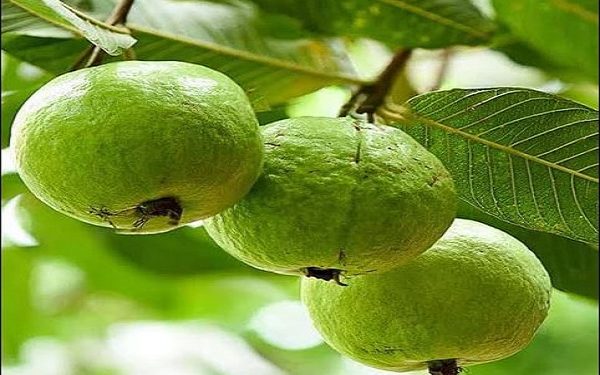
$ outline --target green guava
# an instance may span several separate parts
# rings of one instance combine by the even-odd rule
[[[225,75],[204,67],[188,63],[167,61],[161,62],[125,61],[74,71],[55,78],[30,97],[17,114],[13,125],[11,143],[16,155],[17,170],[28,188],[41,200],[58,211],[89,223],[104,226],[111,226],[123,233],[152,233],[168,231],[181,225],[209,217],[232,205],[248,192],[260,173],[263,155],[263,146],[257,121],[248,99],[242,89]]]
[[[455,364],[460,367],[497,360],[511,355],[526,347],[546,316],[549,308],[551,289],[549,276],[538,259],[520,241],[497,229],[474,221],[457,219],[440,240],[430,249],[409,263],[382,274],[353,277],[347,288],[312,279],[303,279],[301,289],[302,299],[318,329],[327,343],[341,353],[372,367],[400,372],[431,368],[445,374],[452,374],[456,372],[438,370],[446,364]]]
[[[286,274],[297,274],[339,280],[340,275],[380,272],[404,263],[429,248],[448,228],[455,216],[456,196],[452,179],[440,161],[405,133],[392,127],[379,126],[348,118],[299,117],[276,122],[263,127],[262,132],[266,151],[264,171],[248,194],[234,206],[207,220],[205,226],[210,236],[224,249],[241,260],[260,269]]]

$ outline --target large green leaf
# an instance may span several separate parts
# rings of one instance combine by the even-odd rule
[[[578,70],[594,80],[598,81],[598,1],[594,0],[493,0],[498,20],[510,27],[513,34],[541,53],[549,61],[558,65],[570,67]]]
[[[131,37],[125,29],[109,25],[99,21],[82,13],[76,12],[66,7],[60,0],[2,0],[2,33],[15,33],[29,35],[35,35],[39,33],[58,33],[62,30],[67,31],[66,35],[73,34],[85,38],[111,55],[118,55],[125,49],[129,48],[135,43],[135,39]]]
[[[381,116],[390,123],[400,126],[442,160],[452,174],[461,198],[494,217],[528,228],[557,234],[595,244],[598,240],[598,112],[580,104],[548,94],[532,90],[515,88],[495,88],[491,89],[451,90],[428,93],[415,97],[402,106],[390,104],[381,111]]]
[[[319,34],[339,35],[377,39],[395,48],[402,47],[412,47],[435,48],[458,44],[465,45],[485,44],[490,37],[494,28],[493,23],[481,15],[469,0],[351,0],[347,1],[329,0],[308,0],[304,1],[288,0],[252,0],[266,11],[285,15],[300,22],[304,28]]]
[[[529,230],[519,226],[502,221],[477,209],[465,202],[461,202],[459,209],[458,217],[470,219],[482,222],[507,232],[521,241],[537,255],[550,275],[554,287],[566,292],[578,294],[589,298],[598,299],[598,282],[599,274],[598,259],[599,252],[590,245],[553,234]]]
[[[337,84],[358,84],[363,83],[352,70],[345,54],[338,41],[310,39],[281,39],[276,35],[266,34],[269,30],[263,27],[262,15],[254,8],[240,3],[222,4],[206,1],[144,0],[135,3],[127,19],[127,26],[138,40],[135,46],[135,56],[141,60],[179,60],[205,65],[229,75],[245,89],[259,108],[286,101],[291,98],[302,95],[322,87]],[[58,74],[68,70],[87,46],[84,40],[71,37],[60,37],[53,33],[32,36],[13,30],[3,35],[2,48],[13,55]],[[102,0],[91,0],[88,11],[98,18],[106,17],[106,2]]]

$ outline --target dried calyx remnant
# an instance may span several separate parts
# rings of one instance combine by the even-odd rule
[[[168,217],[170,225],[178,225],[182,215],[183,209],[177,199],[173,197],[165,197],[157,199],[145,201],[134,207],[115,212],[112,212],[105,208],[94,208],[90,209],[90,213],[98,216],[109,223],[113,228],[118,229],[110,218],[113,216],[117,216],[125,214],[130,215],[132,211],[137,218],[132,225],[134,229],[140,229],[153,217]]]
[[[340,281],[340,276],[343,270],[335,269],[327,269],[316,267],[306,267],[305,273],[307,277],[312,277],[323,280],[328,281],[334,280],[338,285],[343,286],[348,286],[345,284]]]
[[[454,359],[448,359],[442,360],[430,361],[428,365],[428,370],[431,375],[455,375],[459,374],[462,370],[457,364],[457,361]]]
[[[135,209],[136,213],[140,218],[134,222],[133,227],[140,228],[152,217],[164,216],[169,218],[169,224],[173,225],[177,225],[180,221],[183,210],[177,199],[170,197],[161,198],[144,202],[138,205]]]

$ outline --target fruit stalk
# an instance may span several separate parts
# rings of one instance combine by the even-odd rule
[[[368,121],[374,123],[374,114],[383,103],[395,80],[398,73],[404,70],[406,64],[412,53],[412,49],[400,49],[394,56],[390,62],[374,82],[361,86],[352,96],[347,103],[342,106],[339,115],[341,117],[347,116],[356,105],[355,113],[362,114],[367,114]]]

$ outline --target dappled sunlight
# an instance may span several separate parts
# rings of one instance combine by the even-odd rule
[[[16,173],[16,166],[14,158],[14,154],[11,147],[7,147],[2,149],[1,154],[1,174],[3,175],[7,174]]]
[[[1,231],[2,237],[1,241],[3,249],[10,246],[27,247],[37,246],[38,242],[25,228],[23,224],[29,222],[30,218],[19,206],[22,196],[23,195],[19,195],[4,203],[3,201],[1,215]]]
[[[306,309],[300,301],[281,301],[266,306],[260,309],[252,318],[249,327],[253,330],[265,341],[270,344],[283,349],[296,350],[307,349],[321,344],[322,340],[320,335],[315,329]]]

